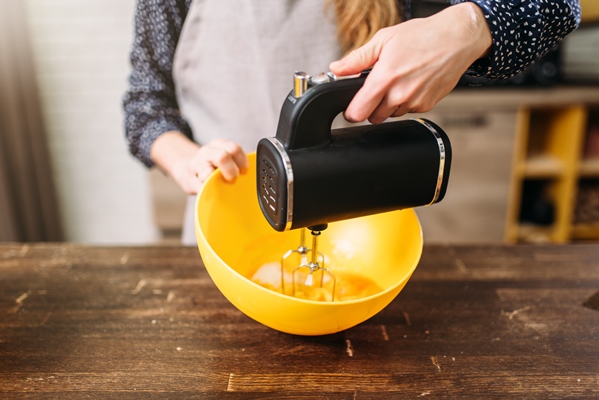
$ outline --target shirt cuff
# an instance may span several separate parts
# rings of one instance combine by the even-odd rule
[[[489,56],[474,63],[467,73],[473,76],[482,76],[493,79],[507,79],[523,71],[531,64],[550,50],[579,24],[580,10],[576,3],[564,0],[553,3],[538,1],[460,0],[451,0],[452,4],[471,2],[479,6],[484,14],[491,32],[493,45]]]
[[[163,117],[152,121],[143,128],[143,131],[137,139],[129,139],[128,143],[130,152],[142,162],[146,167],[153,167],[154,163],[150,156],[150,149],[156,139],[165,132],[174,131],[182,132],[183,134],[192,139],[191,131],[187,125],[182,125],[169,119]]]

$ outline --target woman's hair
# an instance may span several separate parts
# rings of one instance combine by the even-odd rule
[[[367,42],[379,29],[399,23],[401,20],[400,12],[401,8],[398,0],[326,0],[326,10],[333,8],[335,13],[337,24],[337,35],[343,50],[348,52],[359,47]]]

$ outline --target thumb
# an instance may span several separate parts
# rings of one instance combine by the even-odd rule
[[[376,36],[364,45],[354,50],[340,60],[332,62],[329,66],[329,69],[336,75],[342,76],[356,74],[372,67],[378,59],[380,52],[380,46],[378,44],[378,39]]]

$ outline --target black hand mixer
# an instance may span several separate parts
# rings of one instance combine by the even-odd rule
[[[331,300],[335,297],[335,277],[324,265],[325,257],[318,253],[318,236],[331,222],[402,209],[432,204],[442,200],[447,189],[451,160],[451,145],[445,132],[431,121],[424,119],[397,120],[376,125],[361,125],[331,130],[332,121],[345,110],[368,76],[366,71],[356,76],[338,77],[331,73],[323,73],[313,77],[301,72],[294,73],[294,86],[283,104],[275,137],[260,139],[257,149],[257,191],[262,212],[272,227],[278,231],[308,228],[312,234],[312,249],[305,245],[305,232],[301,232],[300,244],[297,250],[289,250],[281,260],[282,290],[285,294],[284,276],[286,271],[292,275],[291,295],[297,295],[296,282],[303,282],[301,292],[313,286],[315,274],[320,273],[319,285],[333,284]],[[299,261],[287,267],[292,254],[298,256]]]

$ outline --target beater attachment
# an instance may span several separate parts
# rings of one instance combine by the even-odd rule
[[[286,295],[286,281],[288,281],[287,277],[291,274],[298,264],[301,265],[308,264],[308,254],[310,250],[305,244],[305,237],[306,229],[302,228],[300,231],[300,243],[297,249],[290,249],[282,256],[281,263],[281,292]],[[322,262],[324,262],[324,257],[322,257]]]
[[[305,247],[305,229],[302,229],[300,241],[300,245],[297,250],[291,250],[285,253],[282,259],[282,289],[285,294],[284,284],[286,267],[289,263],[288,259],[293,254],[299,255],[300,259],[300,264],[291,270],[291,296],[315,300],[327,300],[334,301],[335,293],[335,277],[325,266],[325,261],[324,257],[318,250],[318,240],[323,230],[327,228],[327,224],[308,227],[312,236],[312,248]]]

